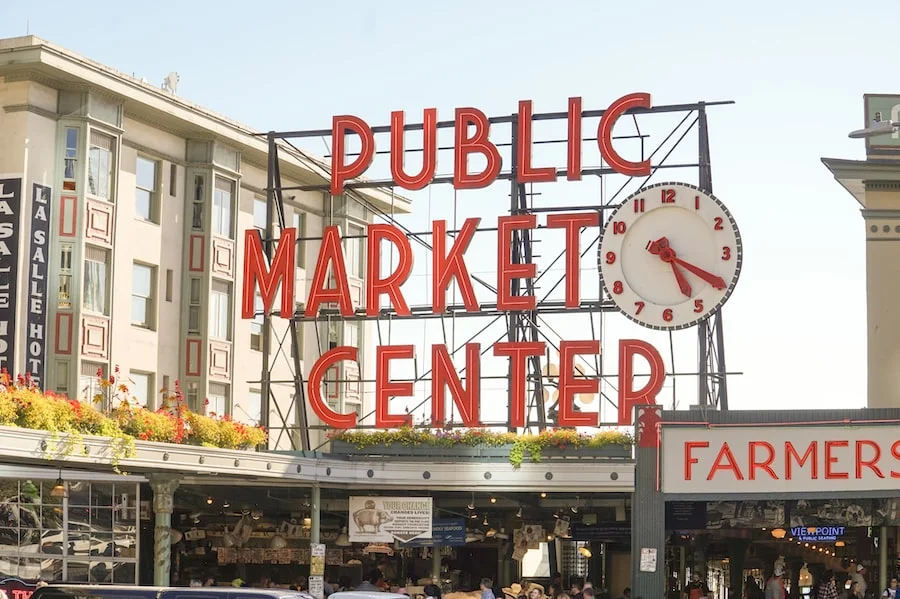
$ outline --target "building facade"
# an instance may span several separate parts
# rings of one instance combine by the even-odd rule
[[[31,36],[0,40],[0,174],[3,185],[0,332],[0,362],[11,374],[28,373],[44,388],[82,399],[116,400],[100,392],[99,377],[116,373],[135,401],[154,409],[178,381],[189,407],[253,423],[269,423],[271,448],[291,448],[300,404],[294,401],[293,358],[273,342],[270,347],[271,380],[287,382],[273,384],[268,421],[261,412],[263,319],[243,320],[240,316],[244,230],[266,227],[266,141],[248,128],[185,101],[173,94]],[[364,286],[364,245],[360,237],[378,208],[408,211],[408,202],[377,189],[365,191],[366,203],[315,192],[296,191],[286,198],[285,226],[296,226],[300,238],[319,238],[325,225],[341,226],[352,288],[361,296]],[[297,325],[302,371],[336,340],[363,347],[369,337],[362,322]],[[280,166],[286,187],[325,183],[328,170],[315,158],[285,147]],[[318,240],[298,241],[295,297],[303,303],[318,251]],[[337,384],[327,398],[340,411],[366,410],[361,385]],[[273,319],[273,337],[282,339],[288,328],[281,319]],[[366,363],[360,372],[338,372],[341,380],[365,377]]]

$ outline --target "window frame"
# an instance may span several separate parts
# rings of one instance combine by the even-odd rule
[[[131,297],[132,301],[130,317],[131,325],[140,328],[150,330],[155,330],[156,325],[157,283],[157,266],[135,261],[132,266],[132,274]],[[149,295],[145,296],[139,294],[135,288],[136,276],[137,269],[146,269],[149,273]],[[135,299],[140,299],[145,302],[145,322],[136,322],[134,318]]]
[[[132,400],[138,403],[135,398],[134,389],[138,384],[134,377],[143,377],[146,381],[146,387],[144,390],[146,394],[145,403],[141,405],[151,410],[156,410],[156,392],[154,380],[155,376],[153,372],[149,372],[134,370],[129,370],[129,377],[132,387],[130,390]]]
[[[161,169],[162,162],[158,160],[139,154],[136,156],[135,177],[135,218],[140,221],[158,224],[160,218],[159,199],[160,195]],[[141,185],[139,175],[141,161],[153,166],[153,175],[152,188],[148,188]],[[138,213],[138,192],[146,192],[148,199],[148,214],[146,217],[142,214]]]
[[[217,175],[214,180],[213,197],[211,209],[211,233],[217,236],[234,240],[234,223],[235,203],[237,186],[235,181],[231,179]],[[227,203],[221,201],[222,194],[229,193],[229,198]],[[230,186],[230,190],[223,189],[220,185],[221,182]],[[227,223],[223,221],[227,218]]]
[[[348,223],[347,228],[347,236],[345,250],[346,253],[345,258],[348,274],[359,279],[364,279],[364,262],[365,244],[366,240],[365,235],[365,227],[352,223]],[[356,255],[354,258],[354,247]]]
[[[116,170],[116,161],[117,157],[116,150],[117,143],[116,136],[92,127],[89,131],[88,146],[88,183],[86,187],[86,192],[89,197],[115,204]],[[105,194],[96,192],[92,187],[99,191],[102,181],[100,179],[102,164],[97,164],[98,172],[98,180],[94,181],[93,173],[94,149],[108,153],[108,160],[106,177]],[[109,139],[110,148],[105,148],[94,142],[94,135]]]
[[[103,248],[97,248],[93,246],[86,246],[82,269],[82,310],[90,314],[95,314],[105,316],[109,316],[111,300],[110,295],[110,276],[111,272],[110,261],[110,250]],[[87,305],[88,279],[88,263],[102,264],[103,268],[103,306],[101,310],[97,310]],[[88,256],[91,250],[102,252],[104,255],[104,261],[102,262]]]
[[[223,281],[214,280],[210,290],[209,299],[208,324],[207,329],[210,338],[220,341],[231,341],[232,331],[232,319],[231,317],[233,297],[233,288],[231,284]],[[224,307],[221,305],[220,296],[225,296]],[[224,336],[219,329],[224,325],[225,331]],[[224,323],[219,321],[219,317],[224,317]],[[222,286],[218,290],[217,286]]]

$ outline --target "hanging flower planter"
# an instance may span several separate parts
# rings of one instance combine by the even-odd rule
[[[351,456],[458,458],[507,459],[514,466],[518,468],[525,459],[536,463],[546,458],[553,459],[597,458],[614,459],[630,459],[632,455],[633,438],[629,434],[614,430],[601,432],[593,435],[580,434],[572,430],[548,430],[535,435],[479,430],[466,430],[446,431],[439,429],[423,429],[404,428],[396,430],[371,432],[351,430],[329,433],[332,454]]]

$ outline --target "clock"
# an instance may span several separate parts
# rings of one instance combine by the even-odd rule
[[[598,265],[603,289],[623,314],[640,325],[659,330],[676,330],[690,327],[706,319],[726,302],[736,285],[742,266],[742,242],[736,222],[723,203],[711,194],[686,183],[662,183],[646,187],[628,197],[610,217],[602,231],[598,248]]]

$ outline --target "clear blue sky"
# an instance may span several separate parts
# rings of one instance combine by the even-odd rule
[[[586,108],[600,108],[626,92],[648,91],[656,104],[732,98],[738,104],[715,110],[711,120],[714,189],[737,216],[745,241],[746,263],[738,289],[726,308],[729,367],[746,373],[731,380],[732,407],[862,407],[865,403],[865,299],[863,223],[855,201],[830,177],[819,157],[863,157],[863,142],[847,140],[847,131],[861,126],[863,92],[895,92],[897,52],[890,3],[820,1],[696,2],[497,1],[421,2],[360,1],[324,2],[158,2],[140,4],[87,0],[77,3],[46,0],[38,3],[0,2],[0,35],[7,37],[31,32],[117,69],[159,83],[170,70],[181,73],[178,95],[263,130],[329,127],[332,114],[350,112],[382,125],[395,108],[413,114],[430,105],[449,116],[455,106],[474,105],[489,114],[510,113],[519,99],[533,98],[537,110],[563,110],[568,95],[583,95]]]

